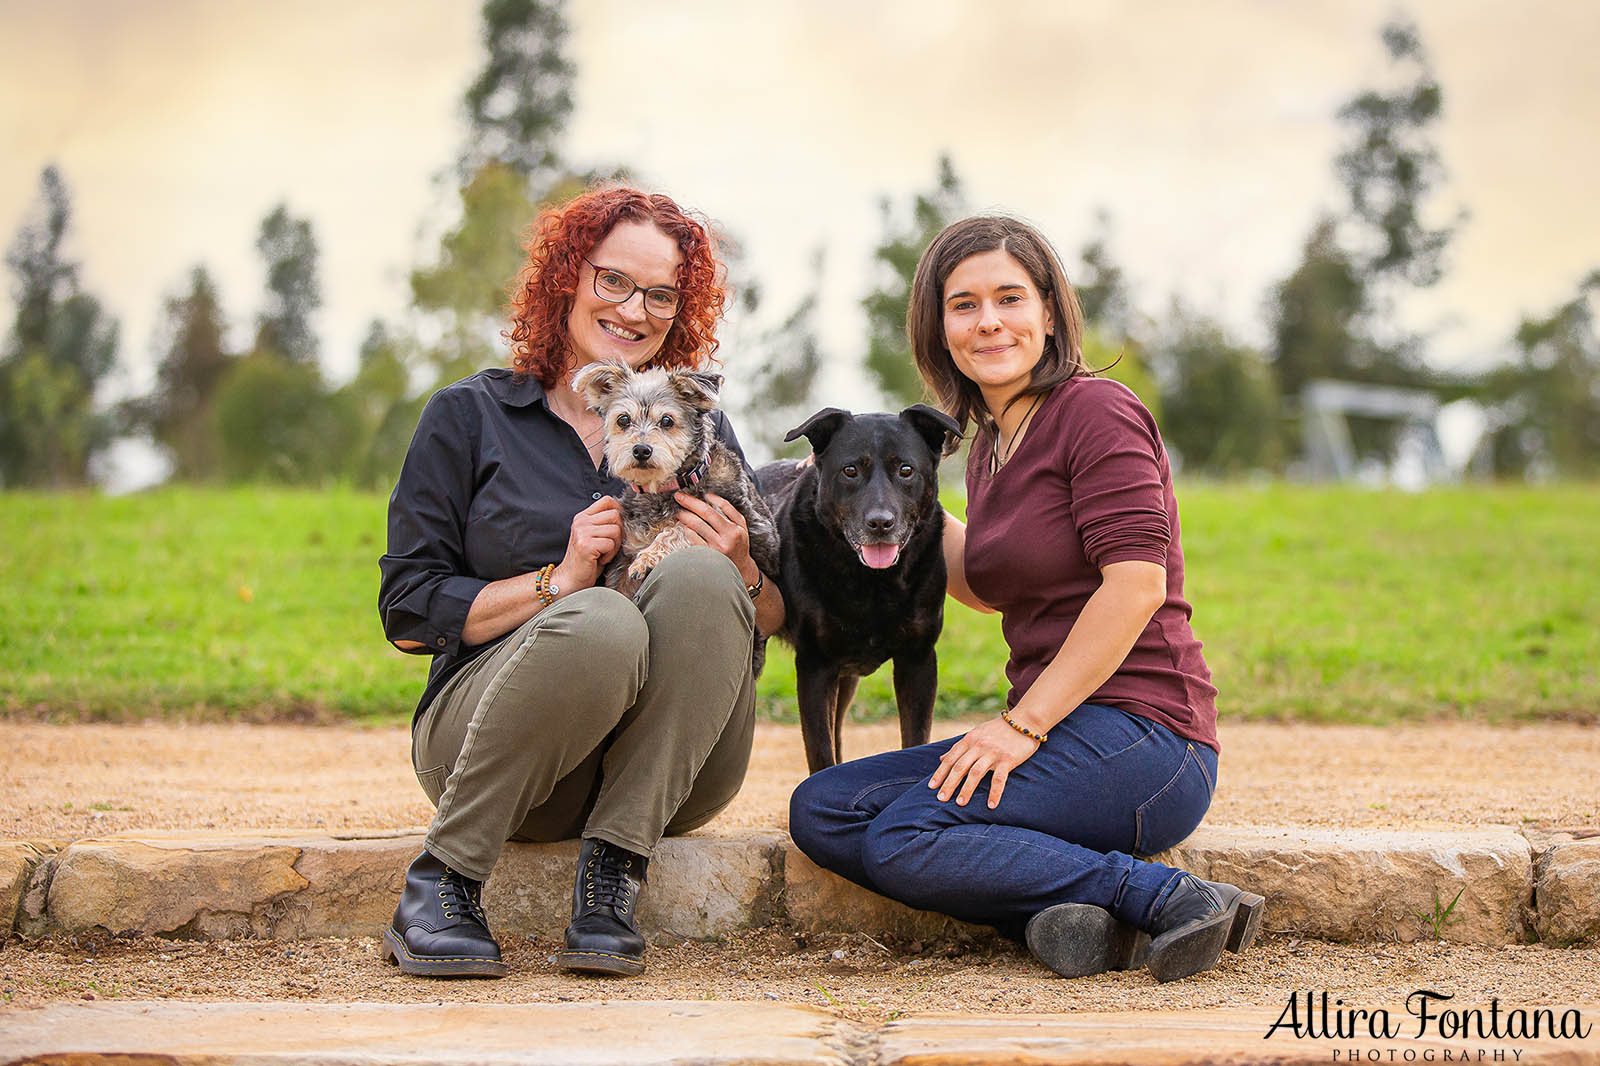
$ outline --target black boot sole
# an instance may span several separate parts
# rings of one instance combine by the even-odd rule
[[[1150,940],[1142,931],[1118,921],[1104,908],[1081,904],[1060,904],[1038,912],[1027,922],[1024,939],[1034,956],[1060,976],[1072,978],[1135,968],[1143,963]]]
[[[556,954],[557,964],[569,970],[619,976],[637,976],[645,971],[643,958],[605,952],[567,950]]]
[[[504,962],[486,957],[460,956],[444,958],[412,955],[406,948],[400,937],[390,928],[385,928],[379,950],[379,959],[398,966],[403,973],[439,977],[485,977],[498,978],[506,975],[508,967]]]
[[[1251,946],[1259,932],[1266,899],[1254,893],[1240,892],[1226,910],[1205,919],[1200,919],[1164,933],[1151,941],[1146,966],[1156,979],[1163,983],[1184,978],[1215,967],[1223,951],[1242,952]]]

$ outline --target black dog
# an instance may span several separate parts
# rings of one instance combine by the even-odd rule
[[[772,509],[780,540],[780,567],[776,578],[786,605],[786,621],[779,635],[795,648],[799,713],[810,772],[836,764],[841,758],[840,729],[860,679],[891,659],[903,747],[929,741],[937,680],[936,642],[941,630],[947,579],[942,547],[943,513],[938,500],[938,464],[958,437],[956,421],[932,408],[917,404],[897,414],[860,414],[831,408],[815,413],[785,438],[808,437],[816,460],[810,466],[781,460],[757,470],[757,486]]]

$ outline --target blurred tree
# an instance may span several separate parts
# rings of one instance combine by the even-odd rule
[[[315,364],[288,362],[271,350],[256,350],[238,361],[224,380],[216,397],[223,474],[229,481],[267,481],[294,484],[321,484],[341,476],[360,436],[360,416],[352,397],[343,391],[329,393]]]
[[[309,220],[292,218],[285,204],[280,204],[263,219],[257,242],[267,273],[267,308],[258,318],[257,349],[272,352],[292,363],[312,366],[317,360],[319,344],[310,319],[321,303],[317,243]]]
[[[1278,432],[1277,397],[1266,361],[1257,351],[1232,342],[1218,321],[1187,310],[1176,300],[1156,342],[1162,373],[1162,434],[1188,468],[1221,477],[1261,469],[1275,469],[1281,462],[1281,440]]]
[[[91,456],[111,441],[115,420],[94,408],[95,389],[117,362],[118,326],[94,297],[79,291],[78,267],[63,256],[63,244],[71,223],[70,194],[57,168],[48,165],[40,174],[39,200],[8,248],[5,261],[13,276],[16,315],[0,359],[0,484],[60,487],[85,483]]]
[[[753,386],[741,428],[774,455],[799,457],[810,451],[807,441],[785,443],[783,436],[822,406],[815,400],[815,387],[823,360],[817,329],[817,314],[825,256],[820,247],[812,255],[810,285],[786,320],[763,333],[752,346],[756,368],[748,374]]]
[[[1319,378],[1423,388],[1436,383],[1422,359],[1426,338],[1401,328],[1394,313],[1395,298],[1403,288],[1432,286],[1442,276],[1444,251],[1464,213],[1447,225],[1431,228],[1425,224],[1426,201],[1443,179],[1443,169],[1429,130],[1442,113],[1443,91],[1432,72],[1415,23],[1397,18],[1381,27],[1380,36],[1391,63],[1392,87],[1360,91],[1339,109],[1337,117],[1346,130],[1346,142],[1333,164],[1348,196],[1348,211],[1343,217],[1322,216],[1313,227],[1296,270],[1272,289],[1267,310],[1273,337],[1269,356],[1285,411],[1294,415],[1305,384]],[[1351,418],[1350,429],[1358,454],[1389,457],[1400,427],[1392,422]],[[1282,422],[1285,434],[1296,434],[1292,421]],[[1285,445],[1292,453],[1299,445],[1286,438]]]
[[[358,422],[358,437],[349,454],[346,471],[352,483],[368,488],[386,488],[393,485],[421,410],[432,390],[413,397],[409,384],[408,338],[394,334],[383,322],[374,320],[361,347],[358,373],[342,390],[342,401],[355,412]]]
[[[1423,201],[1445,176],[1439,156],[1429,138],[1429,128],[1441,115],[1443,94],[1429,63],[1415,23],[1399,17],[1383,25],[1380,34],[1395,73],[1406,80],[1388,92],[1371,89],[1359,93],[1339,110],[1338,117],[1349,131],[1349,142],[1336,158],[1335,168],[1349,195],[1351,216],[1358,234],[1357,252],[1359,269],[1369,283],[1393,279],[1413,286],[1428,287],[1442,278],[1442,255],[1462,215],[1451,224],[1431,229],[1423,223]]]
[[[568,33],[563,0],[487,0],[482,6],[482,37],[487,56],[485,65],[464,96],[471,127],[470,142],[461,159],[461,177],[468,182],[488,163],[499,163],[526,181],[547,185],[561,165],[558,141],[573,108],[572,83],[576,68],[562,51]]]
[[[1324,216],[1313,229],[1304,246],[1300,263],[1289,277],[1275,286],[1268,306],[1272,364],[1281,396],[1297,399],[1306,383],[1317,378],[1362,379],[1373,362],[1372,344],[1361,331],[1361,319],[1367,307],[1366,288],[1360,271],[1336,241],[1336,221]]]
[[[1095,233],[1079,253],[1085,269],[1071,280],[1087,324],[1110,336],[1128,337],[1132,326],[1132,305],[1124,271],[1112,258],[1109,249],[1111,222],[1109,212],[1102,208],[1096,211]]]
[[[525,181],[514,169],[497,161],[482,166],[460,191],[461,221],[441,238],[436,262],[413,271],[411,281],[414,307],[436,318],[441,332],[436,344],[428,345],[427,356],[441,382],[455,381],[484,367],[505,362],[497,356],[509,286],[514,282],[524,256],[520,238],[539,208]]]
[[[948,154],[938,159],[935,189],[914,196],[909,226],[902,228],[895,224],[887,197],[880,203],[885,235],[874,253],[882,281],[862,302],[868,318],[869,345],[865,366],[890,403],[908,404],[924,400],[924,390],[910,353],[906,328],[911,285],[919,257],[939,232],[966,212],[963,190]]]
[[[13,274],[16,314],[6,354],[14,355],[28,348],[42,348],[47,345],[50,326],[59,305],[76,290],[77,266],[63,258],[62,245],[71,220],[70,194],[57,168],[51,164],[42,170],[39,183],[39,199],[30,217],[20,228],[7,251],[6,262]]]
[[[486,0],[481,9],[485,64],[463,98],[469,121],[468,140],[459,160],[460,221],[441,237],[435,261],[412,272],[413,305],[437,326],[437,336],[417,346],[441,383],[457,380],[486,366],[505,363],[501,341],[508,293],[524,260],[522,237],[542,206],[566,201],[596,180],[625,176],[620,168],[574,173],[563,162],[559,142],[573,106],[572,85],[576,67],[562,54],[568,32],[563,0]]]
[[[163,330],[165,351],[158,364],[156,390],[147,404],[146,419],[158,441],[171,450],[175,477],[185,480],[214,479],[221,471],[220,444],[214,409],[215,394],[235,359],[224,348],[225,322],[214,283],[204,265],[193,267],[188,294],[165,301]]]
[[[1598,269],[1581,282],[1577,296],[1542,318],[1524,318],[1514,338],[1521,359],[1488,375],[1483,401],[1498,404],[1496,423],[1488,442],[1494,473],[1501,475],[1557,474],[1567,477],[1593,477],[1600,473],[1600,346],[1595,329],[1596,300],[1600,298],[1600,273]]]

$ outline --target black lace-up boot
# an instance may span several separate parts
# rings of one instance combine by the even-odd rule
[[[584,838],[580,848],[573,901],[572,920],[565,934],[566,949],[558,955],[557,963],[569,969],[619,975],[636,975],[643,972],[645,943],[636,926],[635,906],[645,878],[648,859],[602,839]]]
[[[434,976],[504,976],[507,971],[498,944],[490,933],[480,901],[482,883],[465,877],[425,850],[408,868],[402,897],[390,927],[384,930],[379,956],[398,965],[403,972]]]
[[[1265,898],[1229,884],[1208,882],[1187,873],[1176,883],[1154,918],[1150,929],[1151,939],[1146,962],[1149,970],[1161,983],[1177,979],[1215,967],[1223,950],[1242,952],[1252,944],[1259,930]]]

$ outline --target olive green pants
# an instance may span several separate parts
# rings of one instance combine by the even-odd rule
[[[750,672],[755,611],[735,566],[712,548],[694,547],[673,553],[652,571],[633,600],[605,587],[581,590],[546,608],[492,650],[463,668],[429,705],[413,731],[413,761],[420,783],[437,810],[424,844],[429,852],[469,878],[486,881],[506,840],[544,841],[594,836],[648,857],[662,836],[687,832],[709,821],[734,798],[747,772],[753,737],[754,682]]]

